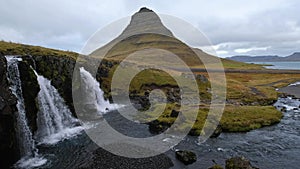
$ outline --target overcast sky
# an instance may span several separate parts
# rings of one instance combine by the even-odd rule
[[[252,0],[250,1],[240,0],[153,0],[60,0],[0,0],[0,39],[7,41],[18,42],[80,52],[85,43],[91,35],[99,29],[118,19],[131,15],[140,9],[139,8],[145,6],[159,13],[171,15],[183,19],[196,27],[206,35],[212,43],[219,56],[223,57],[235,55],[277,55],[286,56],[300,50],[300,15],[299,13],[300,1],[296,0]]]

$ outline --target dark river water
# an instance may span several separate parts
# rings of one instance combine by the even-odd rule
[[[204,144],[197,145],[197,137],[188,136],[179,144],[165,154],[174,162],[174,169],[180,169],[185,168],[190,169],[207,168],[217,163],[224,166],[226,159],[235,156],[243,156],[249,159],[254,166],[264,169],[274,169],[299,168],[300,164],[300,112],[299,108],[300,102],[298,99],[286,98],[280,98],[275,105],[280,111],[283,107],[287,110],[283,112],[284,116],[279,124],[245,133],[223,133],[218,138],[208,139]],[[92,152],[98,147],[82,132],[81,134],[53,145],[39,145],[39,154],[48,160],[46,164],[40,168],[76,168],[90,162],[92,156]],[[152,135],[148,131],[148,125],[133,125],[120,116],[117,112],[111,112],[105,115],[106,120],[114,127],[124,134],[137,137],[147,137]],[[198,158],[197,162],[189,166],[185,166],[175,158],[175,149],[192,150],[197,154]]]

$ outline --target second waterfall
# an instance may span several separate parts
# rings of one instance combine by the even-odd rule
[[[38,129],[35,135],[35,139],[41,143],[50,144],[54,144],[61,140],[72,137],[82,130],[83,130],[83,127],[78,125],[79,121],[73,117],[71,112],[60,95],[55,87],[51,85],[51,81],[40,75],[39,75],[34,71],[37,77],[38,82],[40,87],[40,92],[38,93],[38,97],[39,111],[37,117],[37,123]]]

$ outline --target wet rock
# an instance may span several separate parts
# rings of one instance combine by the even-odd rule
[[[217,138],[222,132],[222,128],[219,124],[217,127],[210,137],[211,138]],[[190,130],[189,135],[194,136],[199,136],[201,133],[201,129],[196,129],[194,128]]]
[[[201,130],[195,129],[191,129],[189,133],[190,136],[199,136],[201,134]]]
[[[219,165],[215,165],[213,166],[207,169],[225,169],[221,166]]]
[[[224,168],[229,169],[258,169],[256,168],[251,165],[249,160],[243,157],[234,157],[232,158],[231,158],[227,160],[226,161],[226,167]]]
[[[179,117],[178,116],[180,112],[181,111],[172,110],[171,115],[170,113],[170,117],[177,118],[175,117]]]
[[[155,120],[153,121],[152,121],[148,123],[149,127],[149,131],[154,134],[159,134],[163,132],[169,128],[170,126],[170,124],[158,121],[159,120]]]
[[[189,165],[197,161],[197,157],[195,153],[194,152],[183,150],[185,151],[180,150],[175,152],[176,156],[177,159],[186,165]]]
[[[15,125],[15,120],[14,116],[16,111],[17,111],[16,104],[16,99],[9,89],[9,84],[7,78],[7,71],[6,60],[4,56],[0,52],[0,144],[0,157],[1,155],[0,162],[0,168],[9,168],[17,161],[19,157],[18,150],[18,146],[16,136]]]
[[[280,111],[282,112],[286,112],[287,110],[287,108],[286,107],[282,107]]]
[[[0,95],[0,111],[2,111],[5,106],[4,100]]]
[[[216,138],[222,133],[222,129],[221,125],[218,125],[214,132],[213,133],[210,137],[211,138]]]
[[[20,76],[22,85],[23,97],[24,99],[26,116],[28,121],[28,124],[30,128],[33,133],[37,130],[37,117],[38,109],[37,97],[40,90],[39,84],[38,83],[37,78],[30,66],[31,66],[28,61],[27,63],[26,60],[25,61],[19,62],[18,66],[19,68]]]

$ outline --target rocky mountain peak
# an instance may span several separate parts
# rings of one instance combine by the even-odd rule
[[[128,37],[133,35],[145,33],[149,33],[160,34],[173,37],[173,35],[171,31],[163,25],[163,24],[160,18],[154,11],[149,9],[145,7],[143,7],[131,17],[131,19],[130,23],[126,28],[121,35],[123,37]]]
[[[146,7],[142,7],[139,11],[138,13],[147,12],[153,12],[153,10],[151,10]]]

